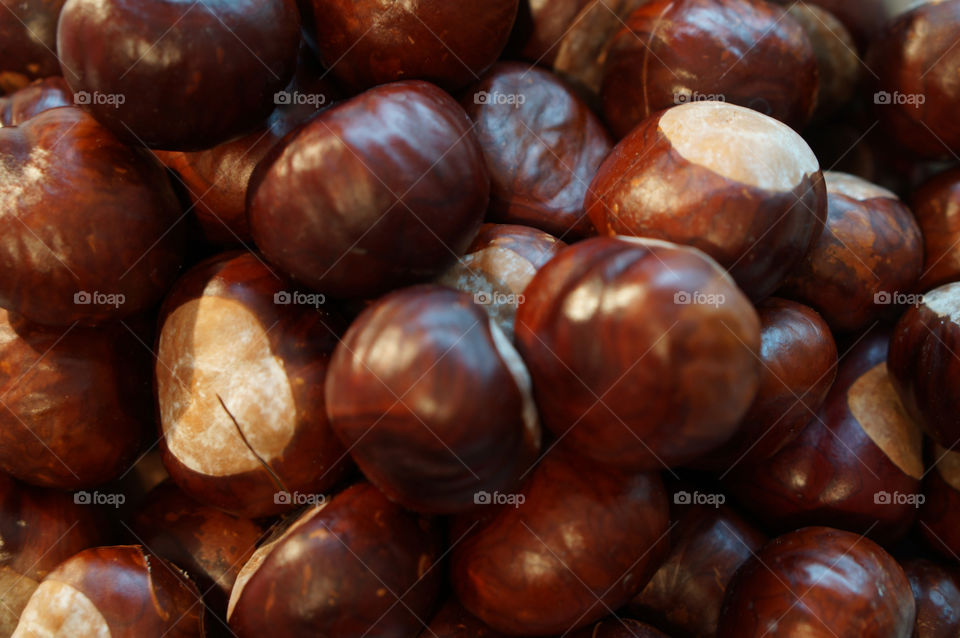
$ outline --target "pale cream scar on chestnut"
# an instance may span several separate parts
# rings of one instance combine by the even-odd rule
[[[111,633],[106,620],[90,599],[83,593],[67,584],[52,580],[42,582],[30,599],[11,638],[111,638]]]

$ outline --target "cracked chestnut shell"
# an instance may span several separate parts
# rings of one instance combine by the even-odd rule
[[[882,543],[893,542],[907,532],[916,517],[924,470],[922,454],[922,434],[916,422],[908,416],[893,387],[886,366],[888,332],[876,331],[865,338],[843,357],[834,384],[817,413],[810,409],[811,420],[795,439],[770,458],[754,465],[739,467],[730,475],[730,489],[742,506],[774,530],[784,531],[806,525],[828,525],[868,535]]]
[[[584,210],[584,197],[590,182],[613,145],[600,122],[580,98],[553,74],[518,63],[506,62],[495,65],[484,78],[464,93],[461,103],[476,125],[475,130],[491,175],[491,199],[488,217],[498,222],[520,224],[536,227],[569,241],[596,234]],[[501,103],[504,98],[513,98],[513,103]]]
[[[944,447],[952,449],[960,445],[960,396],[957,392],[960,364],[956,354],[960,351],[960,282],[954,282],[937,288],[924,294],[919,303],[909,308],[901,317],[891,339],[888,363],[895,388],[908,411],[916,418],[930,438]]]
[[[622,606],[643,587],[663,556],[668,520],[667,496],[658,474],[620,473],[556,446],[546,455],[521,489],[523,502],[498,506],[490,515],[466,527],[465,537],[451,551],[452,585],[464,607],[494,629],[510,635],[544,636],[563,633],[588,625]]]
[[[705,99],[713,99],[750,108],[775,118],[798,130],[808,121],[815,108],[819,82],[817,60],[808,36],[796,20],[774,5],[754,0],[653,0],[642,5],[631,14],[611,42],[607,51],[601,94],[605,119],[616,137],[623,138],[640,122],[654,113],[675,105]]]
[[[647,118],[612,150],[590,185],[584,205],[600,235],[632,235],[662,239],[699,248],[729,270],[738,284],[753,300],[765,298],[777,288],[793,266],[803,258],[819,238],[827,213],[826,189],[817,159],[804,140],[786,125],[747,108],[718,102],[694,102],[672,108]]]
[[[294,494],[321,494],[343,477],[345,452],[330,429],[325,410],[323,386],[332,352],[344,323],[338,312],[319,307],[324,300],[319,296],[307,297],[273,272],[251,253],[227,253],[202,262],[178,281],[162,307],[155,370],[164,463],[172,478],[186,493],[200,501],[241,516],[265,516],[294,508]]]
[[[955,46],[957,31],[960,27],[960,0],[948,0],[940,2],[926,2],[892,20],[871,43],[866,63],[873,72],[874,103],[885,132],[900,145],[921,156],[931,158],[950,157],[960,150],[960,122],[956,116],[956,106],[960,97],[960,88],[956,81],[956,70],[960,63],[960,51]]]
[[[864,638],[910,638],[913,632],[916,609],[909,581],[898,563],[880,547],[870,540],[852,533],[823,527],[809,527],[789,533],[770,542],[738,571],[730,584],[725,599],[717,638],[792,638],[798,636],[821,638],[844,636]]]
[[[960,169],[953,169],[941,173],[923,184],[913,195],[911,199],[912,210],[923,235],[925,261],[918,285],[918,290],[925,291],[960,279]]]
[[[70,106],[74,104],[74,100],[72,92],[61,76],[54,76],[39,80],[7,96],[0,97],[0,123],[3,127],[18,126],[32,117],[44,111],[63,106]]]
[[[890,191],[853,175],[829,172],[824,173],[827,190],[828,212],[825,229],[812,249],[788,276],[778,294],[806,303],[817,310],[835,332],[855,332],[889,312],[891,303],[898,297],[912,294],[923,265],[923,239],[919,227],[910,210]]]
[[[259,125],[275,107],[275,93],[284,88],[294,72],[300,38],[300,19],[295,0],[206,0],[201,3],[187,3],[177,0],[66,0],[59,22],[57,40],[63,75],[86,109],[123,141],[168,150],[190,150],[208,148]]]
[[[256,243],[270,261],[309,286],[336,297],[372,297],[396,287],[435,277],[467,248],[479,228],[488,202],[490,183],[481,150],[464,110],[445,92],[423,81],[408,81],[380,86],[324,112],[290,135],[257,169],[250,187],[249,220]],[[291,236],[289,228],[299,229]]]
[[[0,151],[4,158],[0,171],[0,230],[5,240],[0,246],[0,305],[39,323],[67,326],[74,323],[91,324],[127,317],[155,306],[172,282],[183,260],[182,234],[177,224],[180,209],[163,168],[150,158],[122,144],[90,116],[72,106],[45,111],[16,127],[0,128]]]
[[[391,499],[414,511],[449,514],[473,508],[478,492],[507,492],[515,487],[519,476],[534,464],[539,450],[541,434],[529,374],[513,345],[470,296],[438,286],[418,286],[391,293],[368,307],[353,323],[332,358],[326,384],[326,405],[332,427],[363,473]]]
[[[321,60],[337,79],[355,90],[363,90],[376,85],[400,80],[419,79],[430,81],[449,91],[457,90],[477,78],[496,61],[506,44],[518,10],[518,0],[488,0],[482,3],[452,2],[445,0],[419,0],[415,2],[385,2],[381,0],[312,0],[312,28],[316,35],[316,44]]]
[[[926,559],[913,559],[902,564],[912,589],[916,603],[917,615],[913,638],[956,638],[960,633],[960,576],[954,568],[945,566]]]
[[[61,564],[48,575],[33,594],[24,611],[13,638],[40,638],[55,635],[90,636],[110,636],[114,638],[139,638],[149,636],[163,636],[171,638],[204,638],[204,608],[197,588],[180,569],[139,546],[109,546],[89,549],[79,553]]]
[[[372,636],[386,638],[415,637],[423,626],[421,619],[429,618],[436,605],[442,581],[439,533],[434,524],[400,508],[367,482],[350,487],[325,504],[305,511],[278,537],[261,546],[244,566],[233,590],[228,613],[230,627],[238,638],[249,638],[276,635],[292,638],[312,638],[318,636]]]
[[[25,482],[46,487],[77,489],[99,485],[118,476],[127,469],[136,456],[144,427],[149,422],[150,396],[148,351],[142,344],[135,341],[125,326],[62,329],[39,326],[0,309],[0,387],[0,469]]]
[[[604,237],[585,240],[562,251],[533,277],[516,317],[516,342],[533,378],[534,393],[544,424],[573,449],[603,462],[627,469],[655,469],[687,463],[708,453],[733,435],[756,393],[760,378],[760,323],[753,307],[727,274],[713,260],[695,249],[655,240]]]
[[[0,85],[25,84],[32,79],[37,79],[60,74],[60,63],[57,56],[57,23],[65,0],[3,0],[0,15],[0,75],[13,77],[0,79]]]

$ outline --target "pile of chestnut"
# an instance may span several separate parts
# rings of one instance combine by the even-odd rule
[[[960,638],[960,0],[0,0],[0,638],[499,638]]]

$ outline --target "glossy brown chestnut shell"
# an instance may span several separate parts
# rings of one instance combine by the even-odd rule
[[[17,126],[34,116],[44,111],[63,106],[69,106],[75,104],[72,92],[61,76],[54,76],[39,80],[7,96],[0,97],[0,124],[4,127]]]
[[[242,516],[265,516],[294,508],[300,495],[322,494],[344,475],[346,454],[328,425],[322,391],[329,361],[344,322],[337,312],[323,308],[324,298],[299,292],[289,282],[273,273],[258,256],[248,253],[229,253],[209,259],[194,268],[178,281],[162,307],[155,369],[165,464],[171,476],[184,491],[203,502]]]
[[[960,576],[955,568],[946,566],[926,559],[912,559],[902,564],[912,589],[916,603],[917,610],[916,627],[912,638],[954,638],[960,634]]]
[[[506,62],[495,65],[484,78],[465,92],[460,102],[476,125],[476,130],[492,180],[489,217],[494,221],[533,226],[570,241],[596,233],[583,207],[586,191],[598,168],[611,149],[612,143],[602,125],[582,100],[553,74],[523,64]]]
[[[818,67],[813,48],[805,31],[796,20],[774,5],[754,0],[653,0],[643,4],[630,15],[610,44],[607,52],[602,91],[604,116],[614,135],[622,139],[640,122],[654,113],[675,105],[700,100],[718,100],[747,107],[773,117],[799,130],[812,115],[818,90]]]
[[[604,237],[589,239],[569,247],[543,267],[528,286],[516,319],[516,342],[532,376],[536,401],[545,425],[567,445],[598,460],[627,469],[655,469],[692,462],[732,437],[757,391],[760,377],[760,324],[754,308],[715,261],[695,249],[655,240]]]
[[[490,183],[480,147],[463,110],[447,93],[423,81],[408,81],[380,86],[326,111],[289,136],[257,169],[250,187],[249,218],[255,241],[268,259],[299,280],[327,294],[340,297],[367,297],[437,275],[464,251],[477,232],[488,202]],[[292,237],[289,228],[299,229]]]
[[[466,528],[468,535],[455,545],[451,554],[452,584],[463,606],[490,626],[506,634],[543,636],[571,631],[595,621],[619,608],[642,588],[664,554],[668,519],[667,498],[662,484],[657,474],[622,474],[557,447],[547,454],[513,501],[499,507],[491,516]]]
[[[782,123],[746,108],[717,102],[697,102],[680,105],[646,119],[614,148],[593,179],[584,204],[600,235],[618,234],[651,237],[691,245],[707,253],[730,271],[736,281],[752,299],[761,299],[775,291],[793,265],[799,262],[819,238],[827,212],[826,190],[817,159],[802,138]]]
[[[924,480],[924,491],[926,501],[920,511],[918,529],[929,545],[947,559],[957,560],[960,555],[960,491],[960,452],[948,451],[934,444],[932,457],[933,465]]]
[[[125,146],[89,115],[72,106],[45,111],[16,127],[0,128],[0,153],[5,158],[0,169],[0,229],[5,239],[0,249],[0,305],[39,323],[68,326],[76,322],[91,324],[132,315],[155,305],[174,279],[184,257],[178,204],[163,168],[150,158]]]
[[[952,282],[960,280],[960,169],[952,169],[939,174],[922,185],[911,197],[912,210],[922,232],[925,261],[918,285],[919,291],[925,291]]]
[[[728,588],[717,638],[772,638],[856,636],[860,638],[910,638],[913,632],[916,609],[909,581],[898,563],[880,547],[868,539],[848,532],[822,527],[809,527],[792,532],[773,540],[737,572]]]
[[[259,125],[275,107],[275,94],[285,87],[294,71],[300,39],[300,20],[295,0],[206,0],[200,3],[187,3],[176,0],[66,0],[59,23],[57,40],[63,75],[82,105],[117,136],[130,143],[169,150],[206,149]]]
[[[326,504],[306,510],[281,536],[261,546],[243,569],[230,597],[229,621],[236,638],[260,637],[274,634],[292,638],[305,638],[319,636],[382,636],[386,638],[416,636],[435,606],[441,582],[439,538],[435,526],[389,502],[372,484],[353,485]]]

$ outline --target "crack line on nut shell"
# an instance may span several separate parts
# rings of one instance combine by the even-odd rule
[[[288,490],[279,477],[262,456],[252,447],[234,415],[232,413],[219,393],[216,393],[216,397],[224,410],[234,425],[244,444],[268,473],[277,488],[283,492],[288,492]]]

